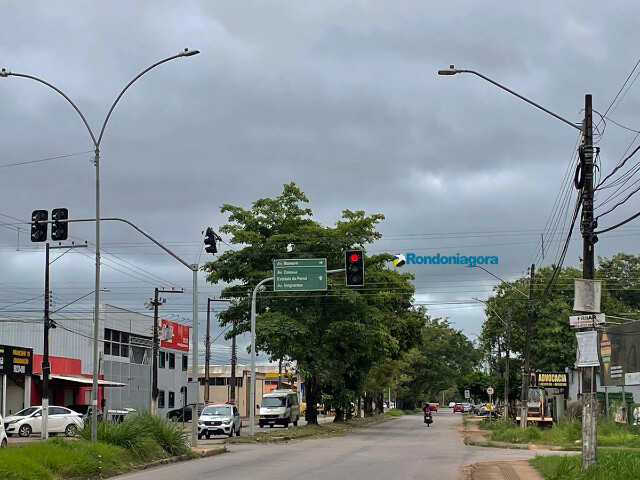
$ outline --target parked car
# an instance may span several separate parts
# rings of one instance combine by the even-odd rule
[[[462,403],[455,403],[455,404],[453,408],[453,413],[458,413],[458,412],[462,413],[464,410]]]
[[[429,402],[428,404],[431,411],[433,411],[437,412],[439,404],[435,402]]]
[[[456,402],[452,402],[454,401],[450,402],[449,403],[448,407],[451,408],[453,408],[456,404]]]
[[[0,448],[4,448],[7,447],[8,443],[7,435],[5,431],[4,424],[1,414],[0,416]]]
[[[41,433],[42,429],[42,406],[34,406],[22,410],[5,418],[3,422],[6,433],[9,437],[16,434],[22,437],[28,437],[33,433]],[[63,433],[70,437],[75,435],[78,429],[83,427],[82,415],[65,407],[57,406],[48,406],[48,431],[51,433]]]
[[[169,411],[166,416],[169,420],[177,422],[188,422],[192,420],[192,409],[189,405],[188,407],[181,408]]]
[[[185,407],[169,411],[167,414],[167,418],[173,421],[180,422],[188,422],[192,420],[192,405],[187,405]],[[198,417],[201,415],[204,408],[204,403],[198,403]],[[182,418],[184,414],[184,419]]]
[[[204,409],[198,421],[198,438],[206,437],[208,440],[211,435],[222,434],[232,437],[235,433],[237,437],[241,434],[242,422],[236,406],[231,404],[219,404],[215,405],[207,405]]]
[[[467,403],[463,403],[462,405],[463,409],[463,413],[467,413],[471,412],[471,404]]]
[[[92,415],[92,406],[90,405],[76,404],[72,404],[65,407],[77,413],[81,414],[81,417],[84,422],[91,419]],[[103,421],[103,413],[99,408],[97,411],[98,421]]]
[[[266,425],[272,427],[277,424],[282,425],[286,428],[291,423],[297,427],[300,416],[300,407],[297,393],[292,390],[278,390],[276,389],[263,396],[261,405],[258,405],[259,413],[259,427],[262,428]]]

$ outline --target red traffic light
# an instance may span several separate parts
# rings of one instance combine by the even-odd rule
[[[360,259],[360,255],[356,253],[352,253],[349,258],[351,262],[355,262],[359,260]]]

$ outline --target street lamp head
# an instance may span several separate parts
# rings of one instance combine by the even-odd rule
[[[191,50],[187,48],[185,48],[181,55],[185,57],[193,56],[198,54],[201,52],[198,50]]]
[[[0,77],[8,77],[11,73],[10,71],[3,67],[0,71]]]
[[[450,64],[449,69],[438,70],[438,75],[445,76],[449,76],[454,75],[461,72],[458,71],[460,70],[455,69],[455,65],[451,65]]]

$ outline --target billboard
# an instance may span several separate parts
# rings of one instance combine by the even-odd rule
[[[636,321],[607,327],[605,331],[600,333],[598,346],[601,366],[600,370],[601,382],[602,386],[618,386],[639,384],[640,380],[640,322]]]
[[[173,349],[185,351],[189,351],[189,327],[185,325],[164,319],[161,319],[161,328],[168,330],[169,334],[166,339],[161,340],[161,346]]]
[[[33,353],[32,349],[5,345],[0,345],[0,374],[14,374],[31,375],[33,367]]]
[[[566,388],[568,385],[568,377],[567,373],[563,372],[531,372],[531,385],[534,386],[546,388]]]

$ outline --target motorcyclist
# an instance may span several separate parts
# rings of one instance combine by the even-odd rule
[[[423,409],[424,417],[424,421],[427,425],[428,427],[432,421],[432,415],[430,407],[428,403],[425,405]]]

